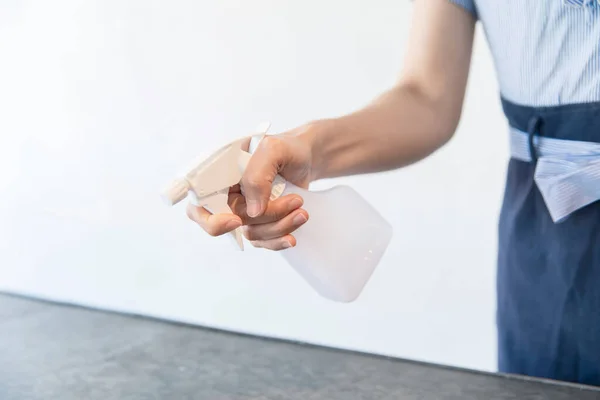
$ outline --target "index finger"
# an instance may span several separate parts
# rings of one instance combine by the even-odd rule
[[[188,204],[186,211],[188,218],[195,222],[211,236],[219,236],[232,231],[241,226],[242,224],[240,217],[232,214],[213,214],[211,213],[203,207],[197,207],[192,204]]]

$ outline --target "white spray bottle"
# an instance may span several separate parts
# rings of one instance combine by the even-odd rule
[[[289,264],[323,297],[338,302],[352,302],[358,297],[381,259],[392,237],[392,227],[369,203],[350,187],[341,185],[326,190],[313,192],[296,186],[277,175],[273,185],[271,200],[293,193],[303,197],[303,207],[309,214],[308,221],[292,233],[296,238],[297,246],[279,251]],[[164,192],[162,197],[172,206],[188,196],[195,205],[204,207],[212,213],[232,213],[227,201],[230,187],[239,183],[252,153],[269,128],[269,124],[262,124],[257,130],[258,134],[253,136],[248,153],[242,147],[248,138],[239,139],[220,149],[206,160],[191,168],[182,178],[172,182]],[[239,227],[232,233],[239,247],[243,251],[243,234]]]

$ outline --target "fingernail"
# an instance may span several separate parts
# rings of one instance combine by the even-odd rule
[[[307,219],[304,214],[300,213],[293,218],[293,222],[295,225],[299,225],[304,223],[308,220]]]
[[[296,198],[298,197],[294,198],[290,201],[290,207],[294,209],[296,209],[302,206],[303,202],[301,198]]]
[[[255,200],[248,200],[247,205],[247,212],[248,216],[252,218],[258,216],[261,210],[261,206],[259,202]]]
[[[282,245],[283,245],[283,248],[290,248],[292,247],[292,243],[289,241],[285,240]]]
[[[236,229],[241,226],[241,225],[240,221],[236,220],[229,220],[226,225],[226,229],[230,231]]]

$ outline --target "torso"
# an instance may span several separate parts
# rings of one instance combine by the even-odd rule
[[[499,222],[498,241],[497,298],[498,357],[500,371],[596,385],[600,385],[600,247],[600,59],[600,0],[449,0],[464,7],[478,18],[484,29],[494,61],[506,115],[511,129],[526,132],[517,148],[530,155],[532,160],[519,159],[514,150],[508,167],[505,194]],[[556,204],[579,207],[558,223],[552,218]],[[540,152],[535,139],[555,139],[550,156]],[[574,153],[569,150],[575,141],[583,143],[584,152]]]
[[[477,11],[477,16],[483,27],[493,57],[502,96],[506,99],[519,104],[534,106],[547,106],[600,101],[600,0],[586,0],[590,3],[584,6],[585,0],[473,0]]]

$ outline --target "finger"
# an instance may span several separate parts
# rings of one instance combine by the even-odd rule
[[[243,196],[236,194],[230,194],[229,201],[229,205],[235,214],[240,217],[244,225],[254,225],[259,224],[272,223],[280,220],[287,216],[292,212],[300,208],[303,204],[303,200],[300,196],[292,194],[281,197],[273,201],[268,202],[265,211],[259,217],[251,218],[248,215],[246,201]]]
[[[253,218],[262,215],[266,208],[269,200],[273,181],[278,172],[279,166],[281,162],[285,157],[284,153],[285,149],[281,146],[280,139],[269,136],[266,136],[259,144],[249,161],[240,183],[241,187],[246,199],[247,207],[247,215]]]
[[[229,193],[231,194],[236,193],[241,193],[241,186],[238,184],[236,184],[229,189]]]
[[[239,216],[243,223],[245,219],[249,219],[246,212],[246,204],[244,196],[240,193],[230,192],[228,198],[228,204],[232,211],[235,215]]]
[[[262,248],[270,250],[278,251],[290,248],[296,246],[296,239],[291,235],[286,235],[285,237],[277,238],[278,239],[250,241],[250,242],[254,247],[258,248]]]
[[[192,204],[188,204],[186,211],[188,218],[195,222],[211,236],[220,236],[234,230],[242,225],[242,221],[238,216],[231,214],[212,214],[203,207],[197,207]]]
[[[300,209],[293,212],[277,222],[257,225],[246,226],[244,230],[244,234],[248,240],[252,241],[255,240],[269,240],[283,237],[293,232],[305,223],[308,219],[308,214],[304,209]]]

